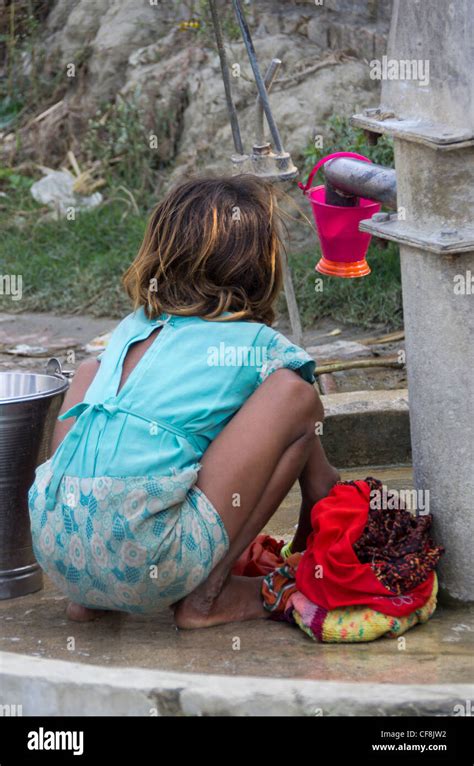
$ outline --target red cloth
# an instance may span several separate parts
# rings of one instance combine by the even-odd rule
[[[283,561],[280,553],[285,541],[278,541],[267,535],[259,534],[241,555],[235,564],[232,570],[232,574],[248,576],[252,577],[266,575],[282,565]]]
[[[433,571],[424,582],[403,596],[392,594],[376,577],[369,563],[361,564],[352,547],[362,534],[368,518],[370,497],[370,486],[364,481],[357,481],[350,484],[336,484],[327,497],[316,503],[311,512],[313,533],[308,537],[307,546],[296,573],[296,587],[311,601],[328,610],[355,605],[366,605],[389,616],[404,616],[423,606],[431,595],[434,575]]]

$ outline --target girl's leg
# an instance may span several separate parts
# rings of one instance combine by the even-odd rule
[[[315,433],[315,423],[323,420],[323,409],[315,389],[290,370],[281,370],[272,374],[249,399],[210,446],[203,457],[198,485],[217,509],[224,523],[230,539],[230,549],[205,582],[176,606],[175,619],[179,627],[201,627],[234,620],[249,619],[265,616],[260,596],[260,578],[233,578],[230,573],[233,565],[242,552],[266,524],[300,475],[311,456],[311,491],[315,494],[313,502],[326,494],[337,479],[337,474],[327,461]]]
[[[299,478],[302,500],[298,525],[292,544],[292,552],[304,551],[307,539],[312,530],[311,519],[311,510],[316,502],[327,495],[334,484],[341,479],[337,470],[328,461],[321,443],[318,437],[316,437],[307,461]]]

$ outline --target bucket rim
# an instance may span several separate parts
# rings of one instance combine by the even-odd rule
[[[47,389],[39,392],[16,396],[15,397],[5,398],[0,397],[0,406],[19,403],[23,402],[34,401],[41,399],[47,399],[64,392],[69,388],[69,383],[68,379],[42,373],[10,370],[0,371],[0,377],[4,375],[33,375],[37,377],[50,379],[58,382],[58,387]]]
[[[305,191],[305,195],[310,203],[319,205],[341,211],[342,210],[360,210],[362,206],[363,208],[367,209],[373,206],[377,206],[382,207],[382,203],[369,198],[359,197],[359,199],[370,202],[368,203],[370,204],[361,206],[353,207],[344,207],[337,205],[333,205],[317,200],[312,200],[309,196],[311,191],[318,191],[325,188],[324,184],[312,187]]]

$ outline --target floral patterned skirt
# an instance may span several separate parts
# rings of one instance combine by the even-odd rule
[[[66,475],[61,481],[53,510],[47,510],[48,489],[53,475],[52,460],[37,467],[35,482],[29,492],[29,506],[34,552],[41,567],[58,588],[73,601],[86,607],[140,613],[156,612],[183,598],[205,580],[230,547],[227,533],[219,515],[202,491],[194,485],[198,477],[199,463],[170,477],[104,477],[82,478]]]

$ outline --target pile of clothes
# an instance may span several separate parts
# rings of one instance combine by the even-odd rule
[[[265,574],[262,589],[264,605],[273,619],[282,620],[298,626],[314,640],[324,642],[355,642],[370,641],[382,636],[397,637],[418,623],[427,622],[436,608],[437,584],[435,569],[444,549],[434,544],[429,534],[432,518],[430,514],[414,515],[402,507],[382,508],[373,499],[382,496],[382,483],[373,478],[368,478],[364,481],[338,482],[327,497],[315,504],[311,513],[312,531],[304,553],[296,553],[283,560],[280,552],[283,544],[261,535],[242,556],[233,572],[249,575]]]

